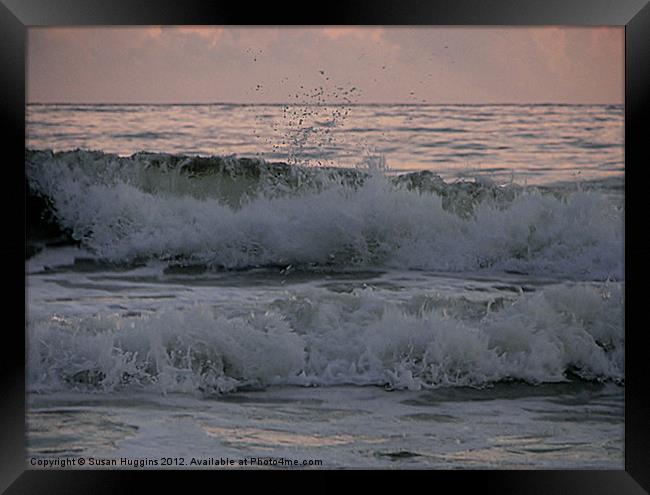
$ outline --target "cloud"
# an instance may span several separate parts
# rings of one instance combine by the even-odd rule
[[[331,39],[347,38],[371,40],[377,42],[381,40],[385,31],[381,28],[361,27],[327,27],[319,31],[324,36]]]
[[[623,28],[499,27],[314,27],[151,26],[147,27],[64,27],[28,28],[28,101],[56,101],[191,102],[196,101],[285,102],[302,89],[345,85],[358,87],[359,101],[394,102],[536,102],[621,102],[623,93]]]

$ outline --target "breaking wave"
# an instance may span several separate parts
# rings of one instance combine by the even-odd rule
[[[387,303],[365,288],[346,294],[306,292],[277,299],[274,303],[243,315],[205,306],[164,310],[157,313],[127,316],[107,313],[91,317],[49,317],[29,323],[29,387],[31,391],[74,390],[100,392],[139,389],[162,392],[221,393],[243,388],[283,384],[302,385],[380,385],[395,389],[416,389],[446,386],[484,386],[498,381],[557,382],[577,379],[624,382],[624,295],[621,283],[558,285],[512,300],[472,303],[421,295],[399,303]],[[467,304],[481,306],[467,311]]]
[[[120,263],[157,259],[180,265],[203,265],[212,269],[235,269],[264,266],[291,266],[306,269],[330,269],[372,266],[450,271],[509,270],[591,279],[623,279],[623,209],[602,193],[581,191],[565,192],[496,185],[486,180],[448,183],[429,171],[392,176],[377,174],[365,169],[310,168],[237,157],[194,157],[140,152],[129,157],[80,150],[68,152],[26,151],[26,170],[32,204],[40,200],[39,218],[44,215],[62,232],[106,261]]]

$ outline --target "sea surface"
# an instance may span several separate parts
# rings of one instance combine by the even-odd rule
[[[29,185],[26,274],[28,379],[28,456],[37,468],[66,459],[100,459],[109,468],[221,468],[220,461],[265,468],[318,468],[622,469],[624,457],[624,201],[623,106],[616,105],[372,105],[324,103],[317,92],[285,105],[28,105],[25,171]]]

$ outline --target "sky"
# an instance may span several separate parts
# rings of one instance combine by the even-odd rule
[[[367,103],[623,103],[624,93],[624,27],[309,27],[153,26],[149,27],[33,27],[28,29],[27,102],[96,103],[191,103],[198,102],[277,103],[322,99],[328,102]]]

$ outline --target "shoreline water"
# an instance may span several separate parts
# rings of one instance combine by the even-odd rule
[[[239,466],[239,460],[254,458],[298,460],[299,466],[258,466],[264,469],[346,469],[363,468],[378,469],[623,469],[623,389],[615,386],[568,384],[536,386],[503,384],[488,390],[443,389],[425,392],[388,392],[376,387],[274,388],[256,392],[242,392],[206,400],[169,396],[132,395],[108,397],[82,395],[31,397],[28,415],[28,458],[93,458],[106,460],[157,461],[160,465],[143,467],[151,469],[224,469],[208,465],[190,465],[191,459],[229,458],[237,462],[227,469],[248,469],[252,466]],[[304,460],[321,460],[320,466],[301,466]],[[133,468],[128,466],[85,466],[115,469]],[[164,458],[176,460],[170,466],[163,466]]]

